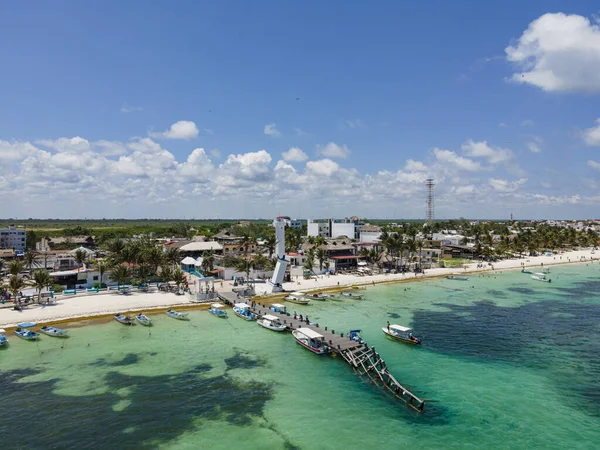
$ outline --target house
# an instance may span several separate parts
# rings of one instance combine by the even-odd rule
[[[24,228],[17,228],[13,225],[9,225],[8,229],[0,229],[0,249],[9,249],[14,250],[20,252],[24,252],[26,249],[26,232]]]
[[[211,251],[215,254],[223,254],[224,246],[216,241],[205,241],[203,242],[193,242],[187,243],[179,248],[179,252],[182,253],[198,256],[204,252]]]

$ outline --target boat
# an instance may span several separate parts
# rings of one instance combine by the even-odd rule
[[[3,347],[8,346],[9,341],[8,340],[5,335],[6,331],[4,329],[0,329],[0,347]]]
[[[145,326],[151,326],[152,324],[152,322],[150,318],[144,314],[142,313],[139,314],[135,316],[136,320],[141,324]]]
[[[67,337],[68,333],[68,330],[63,329],[59,329],[54,327],[45,326],[45,325],[41,327],[40,332],[53,337]]]
[[[175,319],[182,320],[188,320],[188,313],[184,313],[178,312],[170,309],[166,311],[166,315]]]
[[[469,280],[469,278],[468,276],[454,275],[449,275],[444,278],[451,280],[465,281]]]
[[[286,296],[284,297],[284,301],[287,301],[292,303],[301,304],[309,304],[310,300],[303,295],[305,294],[298,292],[293,292]]]
[[[21,323],[17,323],[17,327],[24,328],[31,328],[36,326],[38,324],[31,322],[25,322]]]
[[[133,320],[131,317],[121,314],[115,314],[114,319],[119,322],[125,325],[131,325],[133,324]]]
[[[551,282],[551,279],[547,278],[546,274],[537,272],[539,273],[533,273],[535,274],[531,275],[531,278],[538,281],[547,282]]]
[[[36,332],[26,329],[20,328],[20,327],[15,330],[15,335],[22,338],[22,339],[29,340],[36,340],[39,338],[40,334]]]
[[[416,345],[421,343],[420,339],[412,335],[412,329],[399,325],[394,324],[387,327],[382,327],[382,331],[389,337],[396,340],[410,344]]]
[[[276,303],[270,306],[269,305],[269,309],[275,312],[283,314],[287,314],[287,309],[286,305]]]
[[[217,303],[212,303],[209,309],[209,312],[217,317],[223,318],[227,318],[227,313],[223,304]]]
[[[253,313],[250,309],[250,305],[249,305],[245,303],[236,303],[233,308],[234,313],[239,317],[245,320],[250,321],[256,320],[257,318],[256,314]]]
[[[348,337],[349,339],[359,343],[362,344],[366,344],[366,341],[363,340],[360,334],[361,332],[362,331],[358,329],[356,330],[350,330],[349,334],[348,332]]]
[[[329,294],[323,293],[314,293],[312,294],[305,294],[305,298],[312,300],[324,301],[330,298],[331,297]]]
[[[340,292],[340,296],[348,298],[360,299],[364,298],[362,294],[358,294],[351,292]]]
[[[256,322],[261,326],[270,330],[280,332],[286,330],[286,326],[280,323],[279,322],[279,318],[275,316],[266,314],[260,319]]]
[[[297,343],[314,353],[320,355],[328,353],[330,349],[325,344],[324,340],[324,336],[309,328],[301,327],[297,329],[292,331],[292,334]]]

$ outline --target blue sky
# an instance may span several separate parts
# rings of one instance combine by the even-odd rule
[[[594,18],[599,8],[595,2],[412,2],[235,2],[84,2],[6,2],[0,6],[0,50],[4,58],[0,74],[0,188],[4,217],[269,217],[275,214],[309,217],[362,215],[367,217],[416,218],[424,217],[424,178],[436,178],[437,217],[551,217],[598,217],[600,198],[600,110],[600,30]]]

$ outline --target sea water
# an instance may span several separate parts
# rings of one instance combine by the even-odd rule
[[[363,337],[383,356],[392,375],[427,401],[424,412],[419,414],[355,374],[341,357],[317,356],[298,346],[289,333],[275,333],[230,314],[227,319],[216,318],[205,311],[191,311],[188,323],[153,314],[153,327],[124,326],[116,322],[73,328],[68,339],[45,337],[35,344],[10,336],[10,348],[0,349],[0,448],[112,448],[215,449],[246,448],[275,449],[459,448],[598,448],[600,435],[600,264],[552,267],[551,283],[538,282],[519,272],[476,274],[467,281],[441,279],[368,287],[362,300],[314,301],[308,306],[289,304],[289,308],[339,333],[361,328]],[[419,347],[391,341],[380,330],[389,322],[412,327],[424,343]]]

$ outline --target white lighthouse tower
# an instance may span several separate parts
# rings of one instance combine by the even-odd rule
[[[269,283],[272,288],[272,292],[279,292],[283,291],[282,285],[287,265],[290,262],[285,259],[285,228],[286,226],[285,217],[279,216],[273,220],[273,224],[275,231],[276,242],[275,247],[275,253],[277,260],[276,266],[272,278]]]

